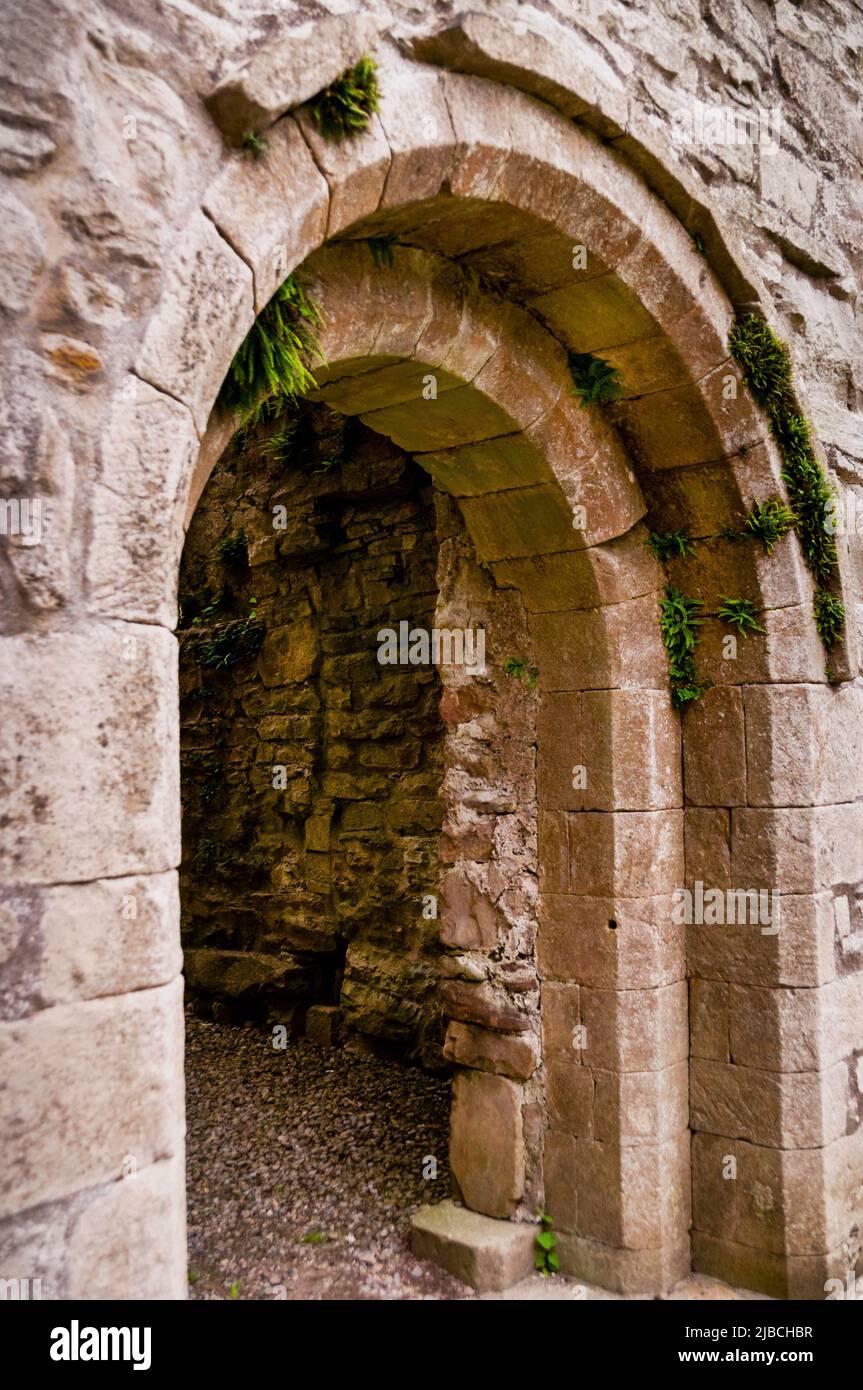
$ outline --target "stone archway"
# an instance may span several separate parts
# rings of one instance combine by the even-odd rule
[[[417,380],[403,364],[427,341],[420,367],[453,372],[439,398],[437,429],[412,442],[456,494],[477,548],[498,583],[521,593],[546,686],[539,714],[538,864],[543,875],[537,964],[545,986],[543,1066],[551,1120],[544,1181],[570,1271],[631,1292],[665,1288],[688,1263],[685,965],[677,932],[659,933],[653,904],[680,884],[683,845],[676,717],[670,712],[654,607],[662,579],[634,529],[649,504],[653,526],[710,536],[729,510],[780,489],[779,464],[762,419],[743,394],[723,395],[732,308],[684,230],[621,160],[540,103],[485,80],[441,73],[382,52],[383,105],[367,136],[335,150],[321,148],[300,111],[274,125],[265,162],[227,154],[201,210],[190,215],[128,380],[113,392],[89,512],[85,619],[68,631],[16,638],[21,671],[38,687],[53,662],[56,700],[79,698],[92,713],[85,738],[27,724],[33,757],[19,795],[23,806],[57,761],[71,764],[48,812],[34,805],[47,858],[34,861],[24,829],[15,840],[17,883],[33,879],[42,913],[71,891],[98,953],[125,896],[152,908],[150,948],[89,972],[84,996],[61,969],[40,997],[58,1006],[14,1026],[19,1069],[32,1075],[57,1043],[71,1069],[125,1040],[129,1085],[149,1098],[120,1125],[110,1112],[121,1081],[114,1061],[93,1076],[106,1095],[57,1164],[54,1122],[21,1106],[29,1149],[14,1156],[8,1211],[52,1202],[57,1223],[73,1204],[79,1235],[69,1243],[72,1287],[121,1228],[139,1254],[159,1238],[150,1203],[159,1202],[172,1238],[164,1245],[162,1291],[182,1292],[182,1253],[173,1224],[181,1199],[176,910],[170,872],[177,859],[174,652],[169,635],[182,526],[228,430],[207,419],[234,349],[280,280],[328,238],[390,234],[414,249],[407,256],[454,258],[514,301],[491,307],[496,347],[485,359],[468,333],[473,374],[446,366],[464,320],[428,313],[428,270],[417,277],[419,308],[403,319],[391,294],[373,340],[352,337],[351,314],[332,315],[370,393],[360,407],[396,438]],[[822,971],[826,886],[856,879],[856,820],[839,765],[819,775],[819,738],[809,737],[810,763],[789,775],[785,733],[801,704],[826,729],[828,692],[809,614],[808,583],[792,540],[771,568],[755,562],[747,591],[765,611],[768,638],[732,673],[721,662],[719,623],[704,627],[704,666],[716,689],[689,721],[683,756],[693,846],[690,874],[778,876],[794,899],[795,944],[693,943],[709,983],[694,990],[695,1257],[710,1270],[789,1294],[814,1289],[846,1263],[854,1211],[841,1113],[850,1041],[831,1020],[856,979],[835,989]],[[518,1188],[525,1119],[517,1082],[474,1067],[465,1072],[464,1129],[504,1110],[508,1170]],[[630,391],[605,417],[577,410],[566,394],[566,350],[601,354],[621,367]],[[717,1155],[731,1144],[770,1177],[772,1217],[698,1200],[715,1188]],[[566,717],[589,728],[601,771],[596,805],[571,801],[565,774],[583,759],[554,743]],[[783,1011],[811,1008],[819,1041],[800,1067]],[[102,799],[70,848],[83,758]],[[689,586],[722,585],[728,559],[717,546],[706,576],[682,558],[673,569]],[[131,771],[118,784],[104,728],[123,731]],[[572,1025],[584,1019],[597,1064],[572,1064]],[[136,1152],[143,1177],[135,1190],[112,1183],[125,1152]],[[800,1185],[818,1192],[818,1209],[801,1227],[791,1217]],[[458,433],[461,403],[485,420],[476,439]],[[582,495],[593,498],[581,537],[571,523]],[[782,856],[788,831],[805,850],[792,866]],[[587,248],[587,273],[575,270],[573,246]],[[717,771],[712,744],[721,736],[728,751]],[[59,1103],[65,1077],[45,1079]]]

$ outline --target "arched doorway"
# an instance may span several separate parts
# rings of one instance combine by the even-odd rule
[[[93,904],[90,930],[109,938],[124,898],[139,897],[148,950],[94,952],[114,965],[46,988],[43,998],[75,1012],[58,1052],[82,1073],[97,1054],[105,1097],[132,1087],[148,1098],[120,1121],[82,1105],[81,1140],[53,1163],[53,1123],[24,1114],[29,1150],[13,1156],[9,1210],[84,1198],[93,1251],[118,1222],[139,1252],[158,1237],[158,1222],[140,1217],[148,1193],[167,1230],[159,1292],[181,1293],[183,1256],[175,1225],[182,1198],[176,904],[171,871],[178,860],[173,608],[182,526],[226,437],[210,409],[235,349],[278,283],[329,237],[395,237],[415,253],[469,264],[508,322],[507,335],[468,379],[434,350],[433,316],[412,336],[429,300],[425,286],[399,346],[404,290],[386,308],[391,338],[352,339],[352,315],[334,316],[362,364],[379,355],[385,394],[360,407],[396,433],[405,425],[397,368],[426,339],[420,365],[457,378],[438,398],[437,429],[410,443],[442,460],[478,551],[497,581],[523,596],[547,700],[538,722],[537,867],[542,895],[537,953],[545,990],[542,1071],[549,1088],[534,1101],[526,1082],[467,1065],[453,1142],[491,1130],[505,1155],[506,1205],[523,1201],[532,1136],[547,1132],[545,1183],[573,1272],[632,1291],[664,1287],[688,1261],[688,1153],[679,1078],[688,1053],[682,942],[655,904],[679,884],[682,847],[679,764],[654,751],[677,740],[654,617],[662,579],[635,529],[644,513],[657,531],[714,536],[729,513],[782,489],[777,455],[744,391],[725,395],[732,308],[681,226],[615,155],[540,104],[486,81],[441,74],[383,53],[383,110],[366,138],[332,152],[319,149],[299,113],[274,126],[266,161],[225,155],[205,206],[184,224],[164,294],[125,382],[113,392],[98,473],[88,498],[85,614],[67,630],[14,639],[21,674],[93,714],[75,738],[27,724],[32,756],[20,794],[22,826],[39,820],[40,859],[15,829],[16,882],[35,882],[40,900],[68,887]],[[792,541],[769,570],[755,561],[747,591],[769,633],[736,669],[722,662],[719,621],[709,616],[703,636],[704,670],[717,689],[691,717],[684,761],[693,841],[712,867],[762,880],[779,873],[796,905],[793,961],[784,943],[721,936],[711,946],[712,1017],[726,1018],[730,988],[746,1017],[759,1015],[754,989],[767,989],[765,1046],[742,1065],[723,1036],[693,1044],[693,1122],[710,1140],[696,1144],[696,1258],[716,1270],[784,1291],[821,1288],[825,1272],[844,1272],[855,1203],[841,1172],[840,1038],[797,1069],[782,1040],[788,989],[801,988],[822,1017],[823,912],[833,913],[831,883],[854,881],[854,811],[831,812],[846,799],[838,775],[821,784],[811,760],[793,787],[784,770],[783,718],[801,685],[827,695],[822,656],[812,636],[808,581]],[[698,1214],[698,1192],[709,1192],[725,1139],[768,1171],[776,1200],[762,1211]],[[606,412],[579,411],[568,395],[567,350],[618,364],[630,391]],[[598,805],[572,804],[565,774],[585,762],[557,740],[576,699],[597,730]],[[96,795],[82,816],[80,777],[66,775],[46,813],[39,781],[86,762]],[[46,1009],[14,1044],[37,1072],[43,1030],[64,1024]],[[802,1183],[819,1193],[820,1214],[801,1231],[783,1219]],[[576,1000],[600,1057],[593,1068],[570,1055]],[[492,406],[471,403],[484,432],[470,439],[457,432],[470,380]],[[480,1169],[470,1205],[497,1207],[501,1192]],[[105,726],[124,729],[125,775],[105,751]],[[104,1041],[119,1033],[135,1061],[127,1078]],[[136,1153],[141,1179],[134,1189],[115,1183],[126,1153]],[[502,460],[488,441],[523,435],[531,446]],[[683,556],[673,570],[691,591],[708,578]],[[816,1096],[805,1125],[783,1127],[803,1095]],[[789,826],[806,852],[792,867],[781,858]],[[722,591],[727,553],[714,547],[712,588]],[[729,739],[719,781],[710,768],[718,737]],[[60,1103],[68,1081],[59,1068],[49,1087]],[[477,493],[463,481],[483,452]],[[769,971],[754,986],[748,965],[758,957]],[[844,827],[841,854],[831,849],[833,819]],[[586,532],[571,525],[587,495]],[[572,256],[586,247],[586,271]]]

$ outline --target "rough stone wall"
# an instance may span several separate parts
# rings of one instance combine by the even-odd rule
[[[250,1014],[300,1024],[309,1003],[339,1004],[347,1028],[393,1043],[429,1065],[440,1059],[441,1009],[437,991],[438,921],[422,911],[423,897],[438,892],[443,728],[438,711],[440,688],[435,668],[378,664],[378,630],[408,621],[412,630],[435,625],[437,546],[431,479],[400,450],[356,422],[316,406],[243,433],[219,463],[199,504],[188,535],[181,574],[181,653],[183,808],[182,928],[187,983],[205,999],[217,996],[220,1017]],[[243,631],[253,596],[260,651],[222,666],[218,635]]]

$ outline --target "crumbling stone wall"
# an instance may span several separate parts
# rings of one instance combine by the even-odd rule
[[[402,451],[361,425],[321,406],[287,413],[241,433],[215,470],[189,529],[181,575],[181,655],[183,803],[182,930],[187,981],[201,1003],[215,999],[218,1017],[258,1016],[300,1027],[310,1003],[339,1004],[348,1029],[388,1042],[429,1065],[441,1064],[442,1011],[437,989],[439,926],[434,905],[423,913],[423,899],[438,897],[443,727],[438,711],[440,684],[434,667],[381,665],[377,659],[380,628],[433,628],[436,598],[437,541],[431,479]]]

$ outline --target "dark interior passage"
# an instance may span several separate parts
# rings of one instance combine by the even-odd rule
[[[289,416],[267,417],[235,438],[208,483],[189,530],[180,581],[183,824],[182,927],[188,990],[197,1010],[220,1021],[254,1020],[325,1035],[336,1026],[357,1043],[436,1066],[440,1062],[441,1014],[437,992],[438,921],[424,910],[424,899],[437,894],[443,733],[439,715],[440,685],[435,668],[378,663],[378,631],[405,621],[431,630],[435,620],[437,548],[433,494],[427,474],[389,441],[322,405],[305,404]]]

